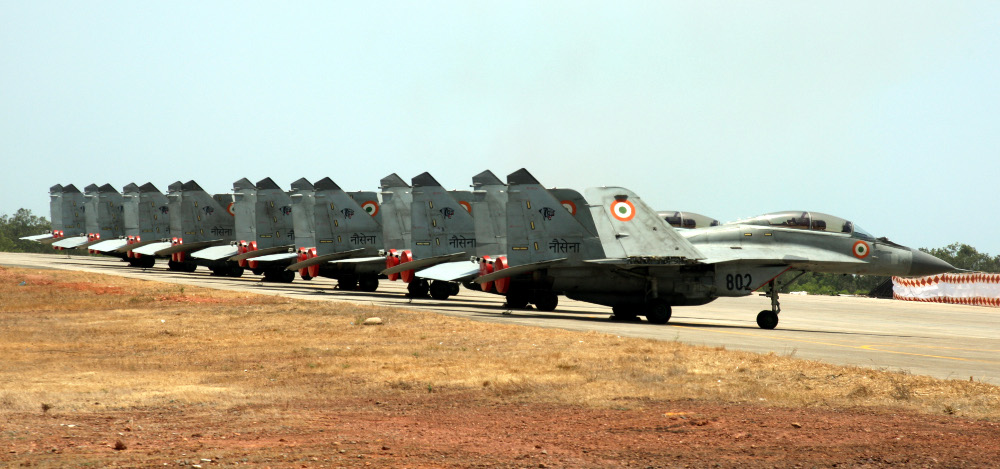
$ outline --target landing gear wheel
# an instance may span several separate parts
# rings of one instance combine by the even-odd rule
[[[197,264],[196,264],[192,262],[184,262],[186,263],[182,263],[182,271],[185,272],[190,273],[194,272],[197,268]]]
[[[541,311],[550,312],[555,310],[558,304],[558,297],[554,292],[548,291],[543,291],[535,293],[532,303]]]
[[[437,300],[447,300],[452,294],[453,289],[450,282],[438,281],[436,280],[430,283],[430,296]]]
[[[657,302],[647,305],[646,320],[653,324],[666,324],[670,319],[672,312],[670,305],[662,302]]]
[[[295,278],[295,271],[279,270],[276,276],[278,280],[277,281],[281,283],[292,283]]]
[[[512,309],[526,309],[529,303],[529,298],[522,292],[514,291],[507,293],[506,298],[506,307]]]
[[[408,296],[412,298],[423,298],[428,296],[429,285],[427,281],[423,279],[413,279],[410,283],[409,281],[407,288],[408,292]]]
[[[242,276],[244,272],[244,269],[240,267],[232,267],[231,269],[230,267],[226,273],[226,276],[236,278],[238,278]]]
[[[358,284],[358,290],[365,292],[372,292],[376,291],[379,285],[379,280],[377,276],[373,275],[365,275],[360,278]]]
[[[351,276],[344,277],[338,278],[338,288],[341,290],[356,290],[358,285],[358,281],[357,277]]]
[[[140,258],[137,265],[142,268],[152,268],[155,264],[155,257],[149,256],[145,256]]]
[[[169,261],[168,262],[168,270],[173,271],[183,271],[183,266],[181,263],[171,260]]]
[[[612,307],[613,319],[621,321],[634,321],[637,319],[638,315],[635,310],[637,306],[633,305],[621,305]]]
[[[760,328],[770,330],[775,329],[779,321],[778,314],[773,311],[767,310],[762,310],[758,315],[756,319],[757,324]]]

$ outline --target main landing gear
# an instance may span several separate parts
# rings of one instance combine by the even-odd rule
[[[778,292],[774,280],[769,281],[769,290],[766,295],[771,299],[771,310],[763,310],[757,315],[756,322],[760,328],[769,330],[773,329],[777,326],[779,321],[778,316],[780,312],[780,304],[778,298]]]

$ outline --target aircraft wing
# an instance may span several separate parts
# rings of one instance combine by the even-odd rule
[[[268,255],[278,253],[287,253],[290,249],[294,249],[295,245],[286,245],[284,246],[279,246],[252,251],[232,256],[229,260],[236,261],[244,260]]]
[[[468,261],[460,261],[458,262],[449,262],[435,265],[420,271],[415,274],[417,277],[432,280],[448,281],[452,282],[466,280],[470,280],[478,276],[479,270],[479,264]]]
[[[123,246],[127,245],[127,241],[123,239],[115,239],[111,240],[106,240],[95,244],[89,247],[90,249],[102,252],[114,252],[119,248]]]
[[[567,258],[554,259],[519,265],[496,271],[486,275],[477,277],[473,281],[479,284],[517,275],[531,272],[538,270],[566,261]]]
[[[21,237],[18,239],[23,240],[34,241],[39,242],[44,239],[48,239],[53,237],[53,233],[43,233],[45,234],[36,235]]]
[[[266,255],[254,258],[252,259],[258,262],[273,262],[280,261],[297,258],[297,254],[293,252],[283,252],[274,254]]]
[[[52,244],[53,247],[57,247],[67,249],[71,249],[88,243],[89,241],[86,236],[79,236],[77,237],[73,237],[65,238]]]
[[[134,253],[137,253],[142,255],[153,256],[159,251],[171,246],[171,242],[159,241],[155,241],[148,244],[146,244],[138,248],[132,249]]]
[[[418,259],[408,262],[399,264],[391,268],[388,268],[379,273],[382,275],[390,275],[410,270],[421,269],[436,265],[469,257],[465,252],[461,252],[451,254],[436,256],[424,259]]]
[[[364,251],[364,247],[352,250],[333,253],[315,257],[289,265],[286,270],[294,271],[314,265],[321,264],[350,257]]]
[[[203,259],[216,261],[230,258],[240,252],[236,246],[229,244],[224,245],[214,246],[193,252],[189,255],[193,258]]]
[[[229,244],[226,240],[218,239],[216,240],[212,240],[199,242],[180,244],[167,247],[156,252],[155,255],[160,256],[166,256],[178,252],[188,252],[214,246]]]

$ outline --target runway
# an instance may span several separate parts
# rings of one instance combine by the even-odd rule
[[[769,352],[835,364],[901,371],[949,379],[973,380],[1000,385],[1000,309],[981,307],[908,302],[865,298],[782,295],[780,323],[776,330],[760,330],[754,321],[758,311],[769,308],[770,300],[764,297],[723,298],[704,306],[675,308],[670,323],[660,326],[642,322],[618,322],[609,320],[610,308],[560,298],[557,312],[547,313],[530,310],[518,310],[506,315],[502,296],[465,290],[445,301],[405,298],[405,283],[382,280],[377,293],[343,292],[335,289],[336,281],[323,278],[286,284],[265,283],[250,273],[239,279],[210,276],[208,270],[201,267],[194,273],[171,272],[161,265],[145,270],[131,267],[115,258],[103,257],[0,253],[0,265],[33,268],[51,268],[82,271],[218,289],[246,291],[314,301],[340,301],[423,310],[480,321],[558,328],[575,331],[595,331],[623,336],[647,338],[765,353]]]

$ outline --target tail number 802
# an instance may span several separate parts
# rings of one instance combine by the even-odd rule
[[[726,274],[726,288],[731,291],[738,290],[751,290],[752,278],[750,274]]]

